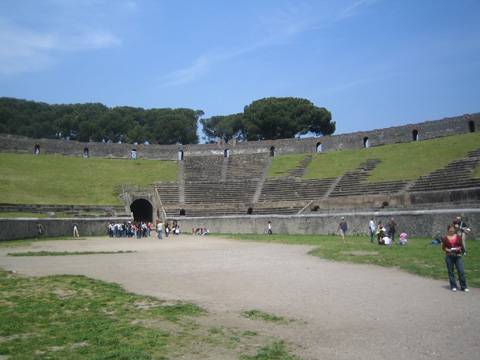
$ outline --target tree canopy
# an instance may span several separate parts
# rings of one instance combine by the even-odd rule
[[[65,138],[83,141],[103,141],[137,143],[147,142],[161,144],[198,144],[197,123],[203,114],[202,110],[161,108],[147,109],[124,106],[110,108],[100,103],[72,104],[51,104],[4,97],[0,97],[0,133],[28,136],[34,138]],[[316,106],[307,99],[288,97],[277,98],[272,97],[254,101],[245,107],[243,112],[224,116],[214,116],[200,120],[205,136],[211,140],[221,139],[227,142],[233,138],[240,140],[258,140],[288,138],[306,134],[329,135],[335,131],[335,123],[331,118],[331,113],[325,108]]]
[[[234,114],[225,116],[214,116],[210,118],[206,119],[201,119],[200,121],[203,126],[203,131],[209,139],[221,139],[227,142],[233,138],[240,139],[244,139],[243,113]]]
[[[232,138],[250,140],[258,140],[288,138],[309,133],[317,135],[327,135],[332,134],[335,130],[335,122],[332,121],[330,112],[326,108],[316,106],[307,99],[289,97],[277,98],[272,97],[257,100],[245,107],[243,113],[224,116],[215,116],[201,120],[204,127],[204,132],[207,137],[211,139],[220,138],[226,141]]]
[[[203,111],[188,109],[147,109],[131,107],[117,107],[109,108],[99,103],[52,105],[44,103],[3,97],[0,101],[0,133],[26,136],[36,138],[64,138],[77,139],[81,141],[109,141],[116,142],[121,141],[130,143],[147,141],[151,143],[166,144],[173,144],[179,142],[185,144],[199,143],[196,131],[198,118],[203,115]]]

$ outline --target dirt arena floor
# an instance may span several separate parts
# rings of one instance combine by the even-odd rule
[[[256,309],[295,320],[285,325],[260,323],[257,330],[282,339],[293,345],[294,353],[306,359],[480,359],[480,289],[471,289],[470,293],[452,292],[448,289],[446,274],[444,281],[431,280],[396,270],[372,266],[331,262],[306,254],[311,247],[236,241],[213,237],[180,236],[161,240],[154,239],[125,239],[93,238],[77,241],[54,241],[35,243],[29,246],[4,249],[0,250],[0,267],[27,275],[77,274],[120,284],[129,291],[155,296],[162,299],[191,301],[205,307],[211,314],[206,320],[227,326],[251,328],[251,321],[239,315],[242,310]],[[94,255],[42,257],[8,257],[6,252],[27,251],[102,251],[135,250],[135,253]]]

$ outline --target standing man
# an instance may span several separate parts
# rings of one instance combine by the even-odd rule
[[[270,235],[271,235],[273,234],[272,229],[271,221],[268,221],[267,229],[267,233]]]
[[[369,228],[370,240],[372,244],[374,242],[374,238],[376,233],[376,226],[374,221],[373,218],[371,218],[368,226]]]
[[[41,238],[44,234],[44,229],[42,224],[38,223],[36,225],[37,234],[37,238]]]
[[[388,235],[392,241],[392,243],[395,241],[394,238],[397,228],[397,225],[393,217],[391,217],[387,225],[387,231]]]
[[[162,238],[163,227],[163,223],[161,221],[157,223],[157,235],[159,240],[163,239]]]
[[[75,223],[73,226],[73,237],[75,238],[79,238],[79,233],[77,224]]]
[[[339,223],[337,231],[340,231],[341,237],[342,235],[342,240],[345,241],[345,236],[348,229],[348,225],[344,217],[341,217],[341,222]]]

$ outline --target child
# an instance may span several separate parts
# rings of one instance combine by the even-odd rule
[[[399,245],[403,246],[406,245],[407,245],[408,240],[407,237],[408,236],[407,233],[403,232],[400,235],[399,241]]]

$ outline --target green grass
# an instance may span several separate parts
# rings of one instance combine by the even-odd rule
[[[0,153],[0,202],[19,204],[59,204],[82,205],[111,205],[122,204],[118,196],[123,185],[147,186],[157,181],[174,181],[177,177],[177,165],[176,161],[140,160],[106,159],[71,157],[51,155],[36,156],[32,155]]]
[[[287,175],[288,171],[293,170],[304,158],[306,154],[286,154],[288,155],[283,155],[273,158],[271,165],[268,171],[267,177],[271,178],[275,177],[279,177]]]
[[[211,358],[211,354],[221,354],[218,358],[267,359],[294,359],[288,353],[284,342],[261,336],[254,332],[219,326],[202,326],[198,318],[210,316],[206,311],[194,304],[179,302],[167,302],[151,297],[128,293],[118,285],[95,280],[82,276],[60,276],[34,277],[18,276],[0,269],[0,358],[23,359],[166,359]],[[254,357],[242,355],[256,353]]]
[[[69,240],[74,240],[76,241],[81,240],[85,240],[88,238],[84,237],[78,238],[74,238],[70,236],[59,236],[57,237],[49,237],[35,238],[31,238],[12,240],[6,240],[0,241],[0,249],[5,248],[15,247],[22,246],[26,246],[43,241]]]
[[[6,255],[11,256],[21,257],[26,256],[60,256],[79,255],[83,255],[106,254],[119,254],[134,253],[135,251],[129,250],[125,251],[93,251],[71,252],[57,252],[51,251],[21,252],[9,253]]]
[[[258,353],[254,356],[243,356],[239,358],[242,360],[299,360],[299,358],[295,356],[290,355],[287,351],[284,341],[277,341],[268,346],[261,348]]]
[[[18,277],[2,271],[0,275],[0,287],[2,291],[0,295],[0,354],[14,358],[31,359],[40,357],[54,359],[76,358],[93,359],[138,359],[165,358],[178,336],[164,328],[153,329],[140,325],[144,321],[172,322],[178,323],[185,317],[198,316],[204,313],[203,309],[191,304],[166,304],[158,300],[125,292],[120,286],[94,280],[79,276],[56,276],[37,278]],[[181,330],[188,331],[186,326],[179,325]]]
[[[274,235],[240,234],[230,235],[226,234],[221,236],[241,240],[256,241],[289,244],[299,244],[316,246],[309,254],[323,258],[336,261],[375,265],[387,267],[395,267],[417,275],[448,281],[443,252],[439,246],[430,245],[431,239],[419,238],[409,239],[408,246],[381,246],[370,243],[369,236],[348,236],[344,244],[339,236],[319,235]],[[469,287],[480,287],[480,241],[470,240],[467,244],[468,253],[464,258],[465,271]]]
[[[480,147],[480,133],[465,134],[415,142],[387,145],[365,149],[335,151],[315,154],[305,173],[304,178],[311,179],[321,179],[341,176],[347,171],[355,169],[368,159],[377,159],[381,161],[373,171],[369,174],[368,181],[373,182],[405,180],[412,180],[448,165],[452,161],[466,156],[468,152]],[[272,166],[275,170],[276,176],[284,175],[298,164],[294,159],[301,159],[305,154],[301,154],[291,158],[291,155],[282,155],[275,157],[272,161]],[[476,177],[480,177],[480,171],[477,167]]]
[[[23,212],[0,212],[0,218],[44,218],[48,217],[48,214],[43,213]]]
[[[253,310],[246,310],[242,312],[242,316],[243,316],[250,319],[258,320],[262,320],[267,322],[282,323],[286,323],[289,321],[283,317],[268,313],[255,309],[251,309]]]
[[[77,214],[79,215],[74,215],[64,212],[43,213],[27,212],[23,212],[19,211],[17,212],[11,211],[13,212],[8,211],[6,212],[0,212],[0,218],[69,218],[76,217],[74,218],[82,217],[86,217],[105,216],[105,214],[103,213],[87,212]]]
[[[478,164],[475,169],[473,174],[473,178],[480,178],[480,164]]]

